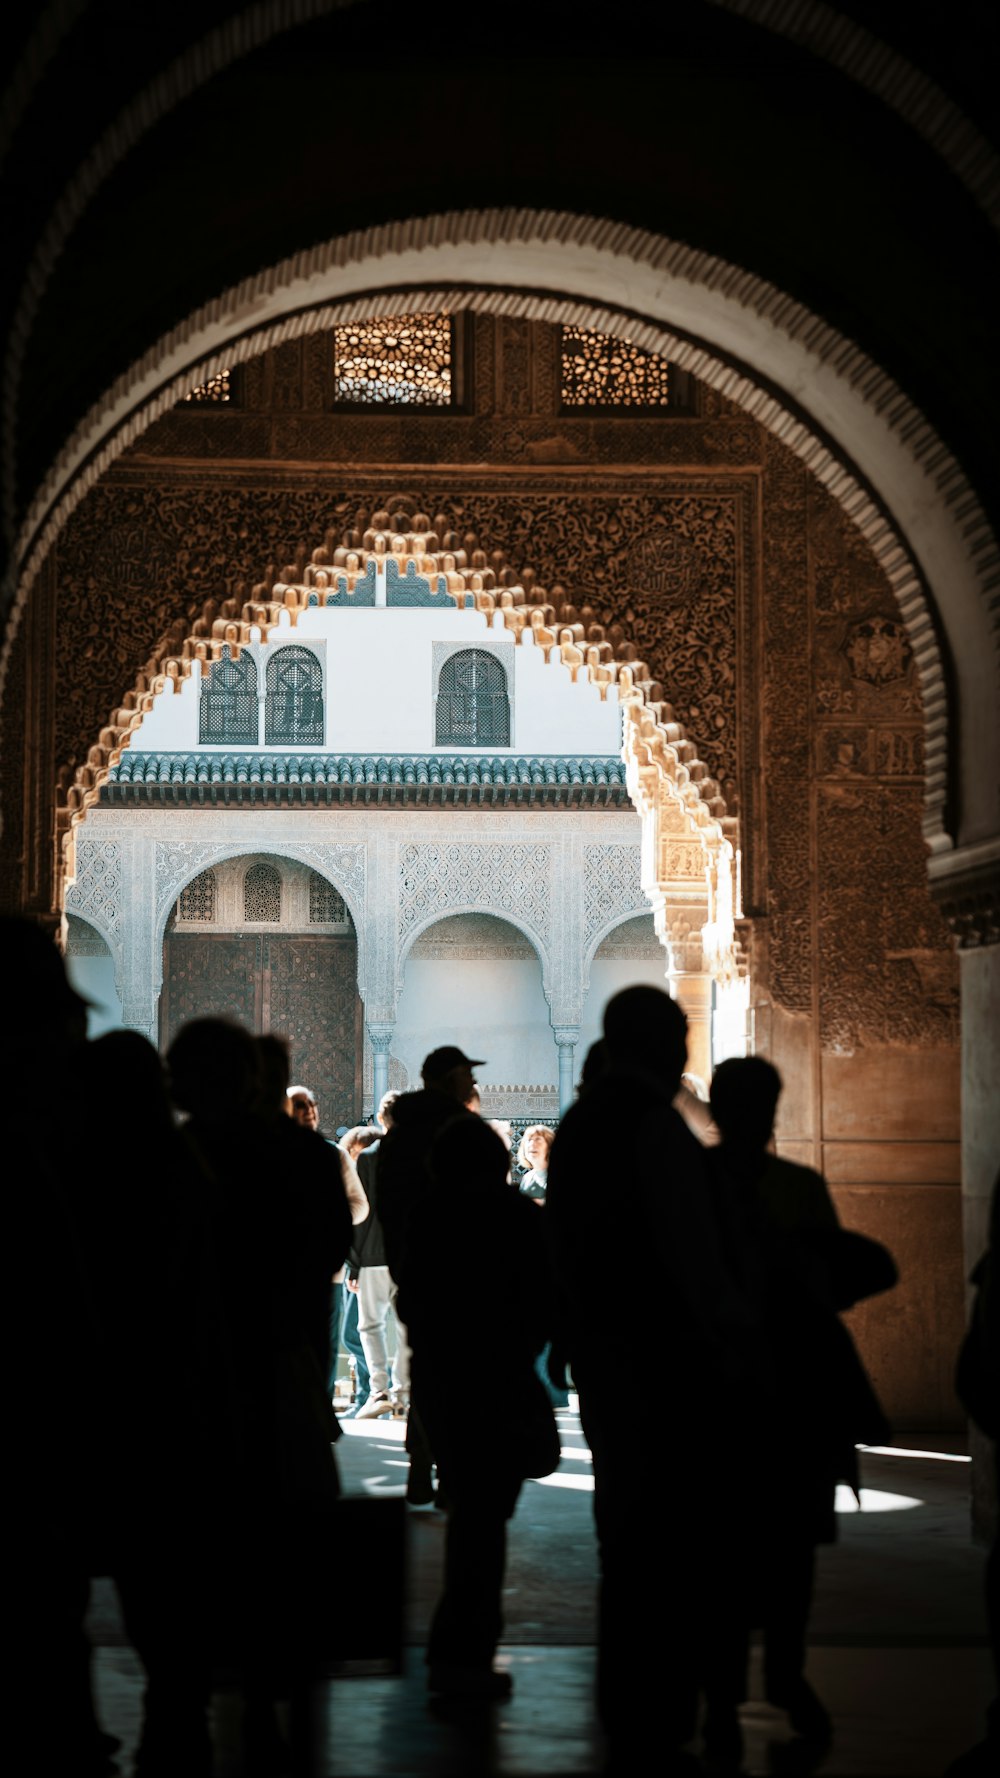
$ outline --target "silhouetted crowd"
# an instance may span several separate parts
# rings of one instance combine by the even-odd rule
[[[763,1638],[765,1694],[812,1750],[827,1747],[832,1721],[804,1675],[816,1546],[835,1537],[835,1487],[859,1488],[856,1446],[886,1442],[890,1430],[840,1314],[896,1282],[894,1261],[880,1244],[841,1228],[822,1176],[776,1156],[772,1134],[781,1081],[761,1058],[724,1061],[705,1090],[687,1077],[685,1014],[666,993],[645,985],[620,992],[605,1007],[603,1040],[587,1056],[579,1097],[556,1131],[533,1125],[519,1144],[524,1177],[512,1188],[511,1132],[480,1117],[473,1060],[449,1045],[425,1058],[421,1090],[385,1096],[376,1123],[325,1139],[313,1089],[290,1083],[287,1045],[215,1018],[182,1027],[164,1059],[133,1031],[86,1041],[86,1012],[51,941],[32,925],[0,921],[10,997],[3,1042],[27,1104],[17,1181],[17,1255],[37,1302],[25,1346],[27,1496],[42,1528],[35,1626],[48,1688],[62,1702],[51,1723],[46,1767],[85,1778],[116,1771],[115,1744],[95,1719],[84,1625],[92,1577],[110,1574],[146,1678],[138,1778],[207,1778],[213,1768],[207,1705],[221,1672],[241,1689],[246,1772],[315,1771],[312,1690],[346,1651],[338,1587],[348,1536],[336,1465],[338,1353],[348,1353],[356,1418],[405,1415],[409,1502],[445,1517],[444,1579],[426,1650],[429,1693],[449,1705],[482,1705],[508,1696],[511,1676],[496,1665],[508,1526],[525,1479],[552,1474],[561,1459],[556,1413],[574,1387],[593,1465],[600,1572],[598,1706],[614,1771],[647,1770],[651,1743],[661,1772],[739,1772],[750,1635]],[[969,1409],[995,1437],[996,1312],[980,1279],[983,1332],[964,1359]],[[621,1421],[622,1364],[630,1393],[659,1409],[647,1427]],[[608,1278],[616,1300],[616,1338],[608,1338]],[[609,1142],[627,1117],[628,1145]]]

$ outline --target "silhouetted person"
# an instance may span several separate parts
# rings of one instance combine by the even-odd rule
[[[302,1128],[321,1134],[318,1100],[314,1092],[304,1085],[290,1084],[289,1068],[290,1060],[288,1041],[274,1034],[266,1034],[256,1039],[262,1086],[262,1107],[273,1116],[288,1115]],[[338,1267],[331,1280],[328,1337],[328,1364],[327,1391],[333,1404],[344,1311],[345,1262]],[[346,1142],[340,1143],[322,1137],[338,1158],[342,1185],[351,1215],[352,1228],[367,1219],[369,1206],[355,1167],[355,1153],[351,1153]],[[341,1427],[336,1421],[335,1436],[341,1437]]]
[[[121,1599],[126,1628],[146,1670],[143,1730],[134,1770],[143,1778],[171,1778],[180,1769],[195,1776],[212,1770],[207,1720],[214,1632],[218,1629],[221,1578],[216,1569],[215,1543],[238,1473],[227,1338],[220,1307],[209,1216],[210,1178],[190,1143],[174,1124],[159,1055],[143,1036],[125,1030],[109,1033],[87,1047],[81,1065],[90,1104],[106,1108],[102,1129],[82,1132],[76,1179],[76,1217],[105,1340],[102,1394],[106,1412],[107,1490],[102,1569],[113,1574]]]
[[[3,992],[0,1050],[4,1078],[16,1091],[16,1110],[23,1141],[11,1168],[6,1200],[8,1250],[20,1280],[23,1327],[11,1319],[17,1347],[7,1433],[16,1458],[11,1479],[24,1493],[12,1527],[24,1540],[25,1569],[31,1563],[30,1594],[18,1638],[27,1656],[21,1674],[9,1674],[11,1706],[24,1723],[45,1723],[45,1758],[52,1770],[93,1778],[117,1770],[110,1757],[118,1743],[97,1726],[90,1683],[90,1646],[84,1631],[91,1575],[105,1561],[103,1532],[107,1508],[107,1423],[104,1389],[105,1335],[74,1212],[78,1148],[89,1110],[80,1065],[85,1052],[87,1005],[70,984],[56,943],[34,922],[13,916],[1,916],[0,937]],[[102,1120],[99,1111],[91,1119],[98,1142]]]
[[[429,1053],[422,1066],[422,1090],[396,1095],[391,1108],[391,1122],[383,1140],[364,1157],[366,1181],[377,1175],[377,1203],[383,1249],[392,1278],[398,1282],[402,1277],[410,1220],[431,1186],[427,1163],[432,1144],[439,1131],[456,1116],[474,1116],[468,1108],[478,1091],[472,1069],[480,1064],[454,1045],[445,1045]],[[418,1399],[414,1400],[411,1382],[410,1410],[407,1419],[406,1446],[411,1460],[406,1497],[413,1507],[433,1503],[443,1508],[446,1499],[440,1489],[436,1498],[433,1489],[433,1459],[422,1425]]]
[[[695,1730],[699,1690],[711,1683],[732,1686],[740,1648],[731,1569],[742,1539],[740,1492],[727,1481],[750,1404],[756,1354],[751,1315],[725,1266],[702,1149],[672,1105],[686,1061],[686,1018],[666,992],[639,985],[615,995],[605,1008],[603,1049],[588,1056],[588,1084],[560,1123],[550,1157],[546,1216],[560,1288],[560,1351],[567,1350],[594,1463],[595,1511],[602,1568],[598,1700],[614,1760],[629,1770],[655,1742],[669,1769],[686,1769],[682,1748]],[[626,1118],[632,1133],[627,1166],[608,1178],[607,1137]],[[609,1264],[613,1269],[620,1308],[620,1338],[610,1340],[603,1300]],[[622,1340],[630,1356],[632,1417],[623,1422],[621,1390]]]
[[[992,1192],[987,1246],[969,1278],[974,1291],[968,1330],[960,1352],[956,1378],[956,1392],[969,1417],[991,1446],[983,1460],[992,1464],[994,1507],[1000,1493],[1000,1281],[996,1270],[1000,1253],[1000,1174]],[[993,1661],[996,1691],[987,1713],[987,1738],[959,1758],[948,1768],[947,1778],[991,1778],[1000,1763],[1000,1525],[996,1525],[987,1562],[985,1582],[987,1618]]]
[[[224,1020],[199,1019],[182,1028],[167,1057],[175,1103],[190,1114],[188,1130],[214,1177],[213,1220],[224,1311],[235,1350],[235,1403],[243,1455],[240,1490],[230,1515],[236,1556],[232,1578],[235,1625],[247,1704],[246,1735],[248,1765],[268,1771],[284,1756],[276,1738],[273,1699],[284,1694],[300,1702],[324,1633],[326,1602],[318,1592],[339,1488],[332,1448],[336,1427],[328,1389],[330,1280],[348,1252],[351,1219],[342,1185],[339,1152],[318,1135],[260,1103],[259,1055],[252,1036]]]
[[[506,1527],[526,1476],[549,1474],[558,1464],[559,1448],[553,1413],[534,1364],[551,1327],[551,1288],[542,1218],[530,1202],[508,1188],[509,1153],[501,1139],[481,1119],[462,1115],[445,1124],[432,1142],[427,1161],[429,1188],[410,1219],[399,1297],[412,1342],[414,1394],[449,1505],[444,1590],[433,1617],[427,1653],[429,1691],[447,1698],[490,1700],[509,1695],[510,1677],[491,1666],[502,1627],[501,1596],[506,1552]]]
[[[427,1158],[435,1135],[457,1114],[475,1115],[467,1107],[479,1091],[472,1070],[482,1063],[468,1057],[455,1045],[444,1045],[429,1053],[422,1066],[422,1090],[399,1095],[392,1106],[392,1125],[377,1151],[378,1185],[378,1207],[388,1265],[394,1279],[400,1278],[409,1222],[414,1208],[428,1187]]]
[[[856,1443],[882,1443],[890,1433],[838,1311],[895,1282],[896,1271],[884,1247],[841,1229],[823,1177],[814,1171],[769,1152],[781,1083],[777,1070],[762,1058],[724,1060],[714,1074],[709,1101],[722,1141],[709,1160],[729,1262],[756,1310],[768,1347],[771,1401],[757,1422],[759,1462],[753,1466],[756,1562],[746,1576],[748,1617],[764,1627],[764,1687],[768,1701],[787,1711],[793,1728],[811,1742],[824,1744],[832,1734],[829,1716],[805,1678],[806,1642],[817,1543],[836,1539],[835,1492],[838,1480],[859,1488]],[[716,1741],[737,1744],[735,1700],[717,1695],[712,1700]]]

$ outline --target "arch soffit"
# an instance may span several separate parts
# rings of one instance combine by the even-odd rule
[[[653,921],[654,909],[648,901],[644,907],[637,906],[625,911],[616,913],[591,939],[585,951],[582,974],[584,991],[588,990],[590,983],[590,970],[597,952],[604,941],[617,929],[633,920],[647,916]],[[660,946],[664,962],[664,972],[666,975],[667,954],[662,942],[657,936],[657,942]]]
[[[481,211],[422,218],[341,237],[284,262],[230,290],[186,319],[117,382],[72,437],[34,506],[20,541],[25,557],[18,602],[70,511],[116,457],[196,382],[293,337],[328,329],[344,320],[447,308],[460,290],[463,306],[612,331],[676,362],[732,400],[799,456],[859,528],[889,578],[902,613],[921,677],[926,727],[926,836],[933,851],[947,851],[953,842],[947,807],[949,735],[945,661],[935,625],[941,621],[954,660],[961,703],[984,733],[993,722],[1000,556],[985,516],[958,463],[900,389],[852,343],[768,283],[712,256],[620,223],[553,212]],[[967,759],[962,790],[968,837],[1000,827],[990,787]]]
[[[314,847],[288,842],[262,849],[242,842],[233,841],[202,845],[197,859],[179,867],[165,879],[159,895],[154,918],[154,943],[159,956],[171,910],[181,893],[203,872],[242,859],[258,862],[286,861],[298,863],[324,877],[345,901],[354,926],[357,949],[358,992],[365,998],[366,961],[364,935],[364,908],[355,887],[314,856]]]
[[[938,84],[865,26],[823,0],[709,0],[713,4],[820,56],[881,100],[927,142],[963,184],[995,227],[1000,225],[1000,162],[992,145]]]
[[[64,909],[64,918],[71,916],[82,924],[89,926],[103,941],[108,947],[114,964],[116,984],[120,987],[120,976],[122,964],[122,947],[121,936],[116,926],[105,922],[100,915],[100,911],[89,908],[85,911],[67,904]]]
[[[471,914],[491,917],[515,927],[528,941],[537,957],[541,970],[543,992],[551,1005],[552,982],[549,950],[539,934],[519,911],[487,907],[480,902],[459,903],[444,911],[436,910],[409,931],[397,952],[395,990],[397,1000],[403,989],[406,964],[414,943],[433,927],[453,918]]]

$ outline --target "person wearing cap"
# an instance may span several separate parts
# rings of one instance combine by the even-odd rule
[[[393,1130],[380,1145],[379,1209],[390,1270],[398,1282],[402,1267],[408,1221],[414,1199],[424,1185],[426,1156],[432,1142],[445,1123],[456,1116],[478,1114],[478,1089],[473,1070],[484,1062],[467,1056],[457,1045],[444,1045],[429,1053],[421,1066],[422,1090],[400,1095],[393,1108]]]

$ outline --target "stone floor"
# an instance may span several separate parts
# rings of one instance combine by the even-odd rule
[[[955,1755],[980,1738],[992,1682],[982,1596],[984,1552],[971,1543],[968,1528],[968,1464],[960,1441],[922,1436],[863,1456],[862,1509],[842,1512],[840,1543],[822,1551],[810,1639],[809,1676],[835,1717],[836,1737],[821,1769],[825,1778],[938,1778]],[[432,1508],[410,1513],[406,1644],[402,1675],[334,1680],[319,1701],[321,1751],[315,1778],[458,1778],[477,1773],[526,1778],[600,1772],[604,1755],[593,1711],[595,1565],[590,1468],[577,1417],[570,1409],[561,1414],[564,1457],[557,1475],[525,1487],[512,1530],[501,1662],[516,1683],[512,1701],[484,1713],[441,1715],[427,1706],[422,1648],[438,1582],[445,1523]],[[136,1738],[141,1704],[141,1670],[122,1633],[110,1587],[97,1585],[91,1617],[96,1687],[104,1726],[123,1739],[122,1771]],[[346,1490],[371,1494],[401,1493],[406,1476],[401,1425],[383,1420],[346,1426],[338,1457]],[[801,1769],[784,1718],[754,1700],[742,1710],[748,1775]],[[215,1700],[213,1729],[219,1778],[238,1778],[238,1706],[232,1695]],[[632,1419],[625,1436],[662,1439],[655,1412]],[[343,1609],[349,1612],[357,1570],[345,1565]],[[750,1692],[760,1699],[759,1668],[755,1659]]]

